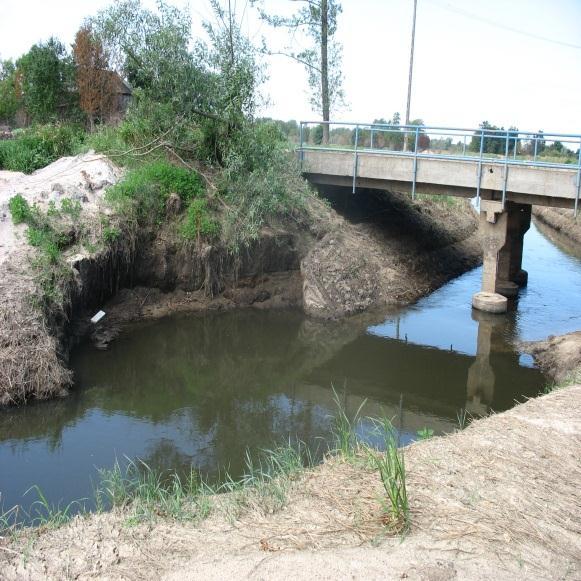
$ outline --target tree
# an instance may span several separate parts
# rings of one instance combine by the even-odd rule
[[[19,74],[20,89],[24,105],[31,119],[36,122],[48,122],[57,118],[60,108],[66,114],[72,114],[76,97],[74,91],[74,66],[71,58],[64,46],[59,40],[53,37],[45,43],[35,44],[28,53],[19,58],[16,64]]]
[[[0,120],[8,123],[12,122],[18,109],[19,103],[17,88],[17,83],[16,66],[12,60],[0,61]]]
[[[189,47],[191,39],[191,21],[188,13],[159,0],[156,11],[145,9],[139,0],[120,0],[87,21],[94,33],[100,40],[113,68],[135,88],[151,101],[170,105],[176,115],[188,114],[196,110],[203,111],[208,115],[208,79],[196,62],[196,57]]]
[[[109,68],[108,58],[99,39],[95,37],[90,27],[86,25],[78,30],[73,47],[73,55],[76,67],[76,81],[79,94],[80,107],[86,114],[89,121],[91,131],[93,131],[95,119],[98,115],[102,118],[112,111],[115,101],[115,78]]]
[[[339,0],[290,0],[304,4],[294,15],[287,17],[268,14],[264,10],[260,10],[261,18],[273,26],[279,28],[286,28],[295,32],[299,30],[303,31],[310,40],[311,46],[299,52],[292,50],[281,52],[270,52],[270,54],[281,54],[287,56],[304,65],[307,71],[309,85],[311,92],[311,105],[317,113],[322,114],[323,122],[323,143],[329,143],[329,123],[331,111],[336,109],[343,101],[344,97],[342,86],[342,73],[341,69],[342,51],[341,45],[334,39],[337,29],[337,19],[342,10]]]

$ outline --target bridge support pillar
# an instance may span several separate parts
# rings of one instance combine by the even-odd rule
[[[498,271],[500,250],[506,245],[508,228],[508,212],[504,211],[500,202],[481,200],[481,206],[479,224],[483,254],[482,291],[473,295],[472,305],[475,309],[493,313],[503,313],[507,311],[507,301],[506,297],[497,292]]]
[[[504,211],[500,202],[484,200],[481,202],[480,225],[483,253],[483,268],[482,291],[473,296],[473,307],[479,310],[496,313],[507,312],[507,297],[517,296],[519,287],[527,283],[528,275],[522,268],[522,261],[524,236],[530,227],[531,219],[531,205],[507,202]]]
[[[518,288],[527,284],[528,278],[528,273],[522,269],[522,261],[524,241],[524,235],[530,229],[532,205],[528,204],[520,204],[508,202],[506,208],[508,216],[507,231],[507,239],[504,247],[500,250],[499,257],[497,292],[503,295],[502,289],[507,288],[516,295]]]

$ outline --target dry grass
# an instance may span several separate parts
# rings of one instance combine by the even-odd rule
[[[48,329],[41,309],[34,306],[31,299],[35,288],[31,273],[25,272],[17,272],[13,269],[7,268],[5,263],[0,274],[0,405],[24,402],[31,397],[42,399],[62,394],[65,388],[71,384],[72,378],[71,372],[65,368],[59,358],[57,340]]]

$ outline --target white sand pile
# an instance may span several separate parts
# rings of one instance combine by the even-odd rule
[[[20,193],[31,205],[37,203],[44,208],[52,201],[58,206],[63,197],[78,200],[82,205],[83,210],[95,211],[107,186],[114,184],[120,178],[120,171],[105,157],[91,152],[77,156],[62,158],[46,167],[28,175],[18,172],[0,171],[0,265],[12,254],[13,250],[17,251],[26,243],[22,235],[26,226],[13,226],[8,206],[10,198]]]

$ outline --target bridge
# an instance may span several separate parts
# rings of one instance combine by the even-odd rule
[[[508,298],[516,296],[519,288],[527,283],[528,275],[522,268],[524,235],[530,227],[532,204],[573,209],[577,216],[581,191],[581,135],[520,131],[516,129],[502,130],[486,128],[472,129],[401,125],[347,123],[329,122],[329,144],[320,144],[321,122],[300,122],[298,154],[303,175],[316,186],[347,186],[355,194],[359,188],[386,191],[409,192],[413,197],[424,194],[474,198],[478,209],[483,253],[483,275],[481,291],[475,294],[472,301],[474,308],[493,313],[507,312]]]

